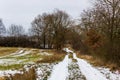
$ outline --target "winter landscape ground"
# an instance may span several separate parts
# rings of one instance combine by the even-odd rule
[[[59,52],[56,54],[54,50],[31,49],[25,48],[10,48],[12,50],[14,50],[10,52],[12,53],[7,53],[7,49],[9,51],[9,48],[5,48],[1,48],[0,51],[3,52],[4,50],[4,55],[1,55],[0,58],[0,80],[120,80],[120,75],[118,71],[111,71],[107,68],[101,67],[95,67],[90,64],[85,60],[81,59],[76,56],[76,53],[68,48],[64,48],[63,51],[64,52]]]
[[[120,80],[120,0],[0,0],[0,80]]]

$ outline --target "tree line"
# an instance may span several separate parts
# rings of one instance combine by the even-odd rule
[[[43,15],[39,15],[32,21],[31,25],[31,29],[30,27],[29,32],[30,33],[26,34],[23,26],[19,25],[12,24],[7,30],[6,30],[4,25],[1,19],[1,23],[0,27],[2,28],[1,31],[0,45],[2,46],[23,47],[28,47],[45,48],[52,48],[50,49],[54,48],[58,50],[60,50],[64,45],[67,41],[66,40],[66,33],[68,32],[68,28],[70,27],[72,20],[71,20],[69,15],[66,12],[58,10],[55,10],[54,12],[50,14],[46,13],[41,14]],[[5,32],[7,32],[7,34],[5,37]],[[4,34],[2,33],[4,32]],[[2,35],[3,34],[3,37]]]
[[[105,61],[116,63],[119,65],[120,63],[120,17],[120,0],[96,0],[93,5],[93,7],[88,9],[84,10],[80,16],[80,18],[77,22],[70,17],[66,12],[60,10],[56,10],[52,12],[54,13],[43,13],[42,15],[38,15],[32,22],[31,24],[31,28],[28,31],[30,32],[27,34],[25,34],[24,27],[23,27],[20,25],[11,25],[8,30],[6,30],[4,25],[2,22],[2,20],[0,20],[0,46],[8,46],[27,47],[44,48],[48,48],[52,49],[53,48],[59,50],[63,48],[66,44],[70,44],[74,49],[79,50],[83,53],[92,55]],[[5,36],[1,36],[6,32],[9,33]]]
[[[81,20],[80,18],[81,26],[82,30],[83,30],[84,44],[87,45],[88,49],[90,49],[90,53],[95,56],[97,56],[97,58],[104,60],[102,61],[107,61],[108,63],[111,62],[119,65],[120,67],[120,0],[96,0],[96,2],[94,4],[93,8],[86,10],[81,14]]]

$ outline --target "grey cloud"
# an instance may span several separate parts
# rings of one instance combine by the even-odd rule
[[[38,15],[38,14],[42,14],[44,12],[51,12],[55,9],[57,8],[61,10],[64,10],[65,11],[73,17],[75,18],[80,15],[80,12],[87,7],[91,6],[90,5],[89,1],[87,0],[0,0],[0,19],[1,17],[4,21],[4,22],[7,26],[13,23],[16,24],[20,24],[28,28],[29,25],[30,27],[30,24],[34,17]]]

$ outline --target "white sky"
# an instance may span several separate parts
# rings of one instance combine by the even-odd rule
[[[85,9],[90,6],[90,2],[89,1],[91,0],[0,0],[0,19],[1,17],[6,27],[10,26],[10,24],[18,24],[23,25],[26,29],[30,27],[32,20],[33,22],[34,17],[35,17],[39,14],[41,14],[45,12],[52,12],[56,9],[64,10],[65,11],[69,14],[74,18],[80,17],[79,16],[83,9]]]

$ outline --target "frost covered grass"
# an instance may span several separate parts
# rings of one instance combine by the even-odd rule
[[[120,80],[120,75],[119,71],[110,71],[110,69],[108,68],[96,67],[101,73],[105,75],[108,80]]]
[[[63,52],[58,52],[55,50],[43,50],[37,49],[23,48],[19,48],[21,49],[16,48],[15,51],[16,52],[10,53],[0,57],[0,70],[3,70],[16,69],[23,67],[23,65],[29,64],[42,63],[52,63],[62,61],[65,55],[65,53]],[[11,49],[11,51],[14,51],[14,48],[5,48],[0,49],[4,51],[9,51],[9,49]]]
[[[14,48],[1,48],[1,53],[6,51],[7,52],[9,52],[5,55],[1,55],[0,58],[0,79],[3,78],[5,78],[1,80],[11,80],[11,77],[14,80],[36,80],[37,77],[37,80],[47,80],[47,79],[50,75],[52,71],[53,66],[60,61],[62,61],[66,54],[67,53],[62,52],[62,51],[50,50],[37,49],[23,48],[16,48],[15,50],[11,50]],[[36,70],[34,74],[34,71],[30,72],[32,73],[24,72],[23,68],[24,69],[28,71],[29,71],[29,68],[24,67],[25,65],[32,66],[34,66],[35,71]],[[22,71],[22,73],[18,73],[15,71]],[[11,71],[12,73],[9,72]],[[30,76],[32,77],[27,77]],[[9,51],[10,50],[12,51]],[[14,73],[16,74],[13,74]]]
[[[11,76],[13,80],[24,80],[22,79],[28,80],[36,80],[36,78],[37,77],[38,77],[37,79],[40,80],[41,76],[43,80],[47,79],[50,74],[52,70],[52,68],[56,61],[57,62],[62,60],[62,59],[65,55],[65,54],[61,52],[57,53],[56,51],[52,50],[48,50],[32,49],[22,48],[19,50],[14,52],[0,57],[0,72],[1,70],[0,76],[0,80],[2,75],[4,76],[2,77],[6,79],[4,80],[8,79],[7,80],[11,79],[9,77],[9,75]],[[23,69],[29,70],[29,68],[24,68],[25,64],[26,65],[34,66],[35,65],[34,69],[36,69],[36,72],[35,73],[31,73],[30,75],[28,72],[24,72],[24,74],[18,73],[13,74],[15,75],[11,75],[12,73],[9,73],[9,71],[10,69],[13,73],[15,70],[19,71],[22,70],[23,72]],[[29,76],[33,74],[34,77],[35,75],[34,79],[32,77],[31,79],[28,77],[27,77],[28,75],[29,74]],[[43,62],[39,64],[38,61]],[[40,69],[43,72],[41,73],[40,74]],[[20,77],[19,78],[19,79],[16,78]],[[4,75],[7,74],[8,74],[8,75]]]
[[[49,64],[51,63],[42,63],[38,65],[37,64],[36,71],[37,76],[36,80],[47,80],[49,77],[52,71],[53,67],[55,64],[56,63]]]
[[[0,71],[0,80],[36,80],[36,73],[34,68],[32,67],[24,67],[23,69],[19,70],[10,70]]]

